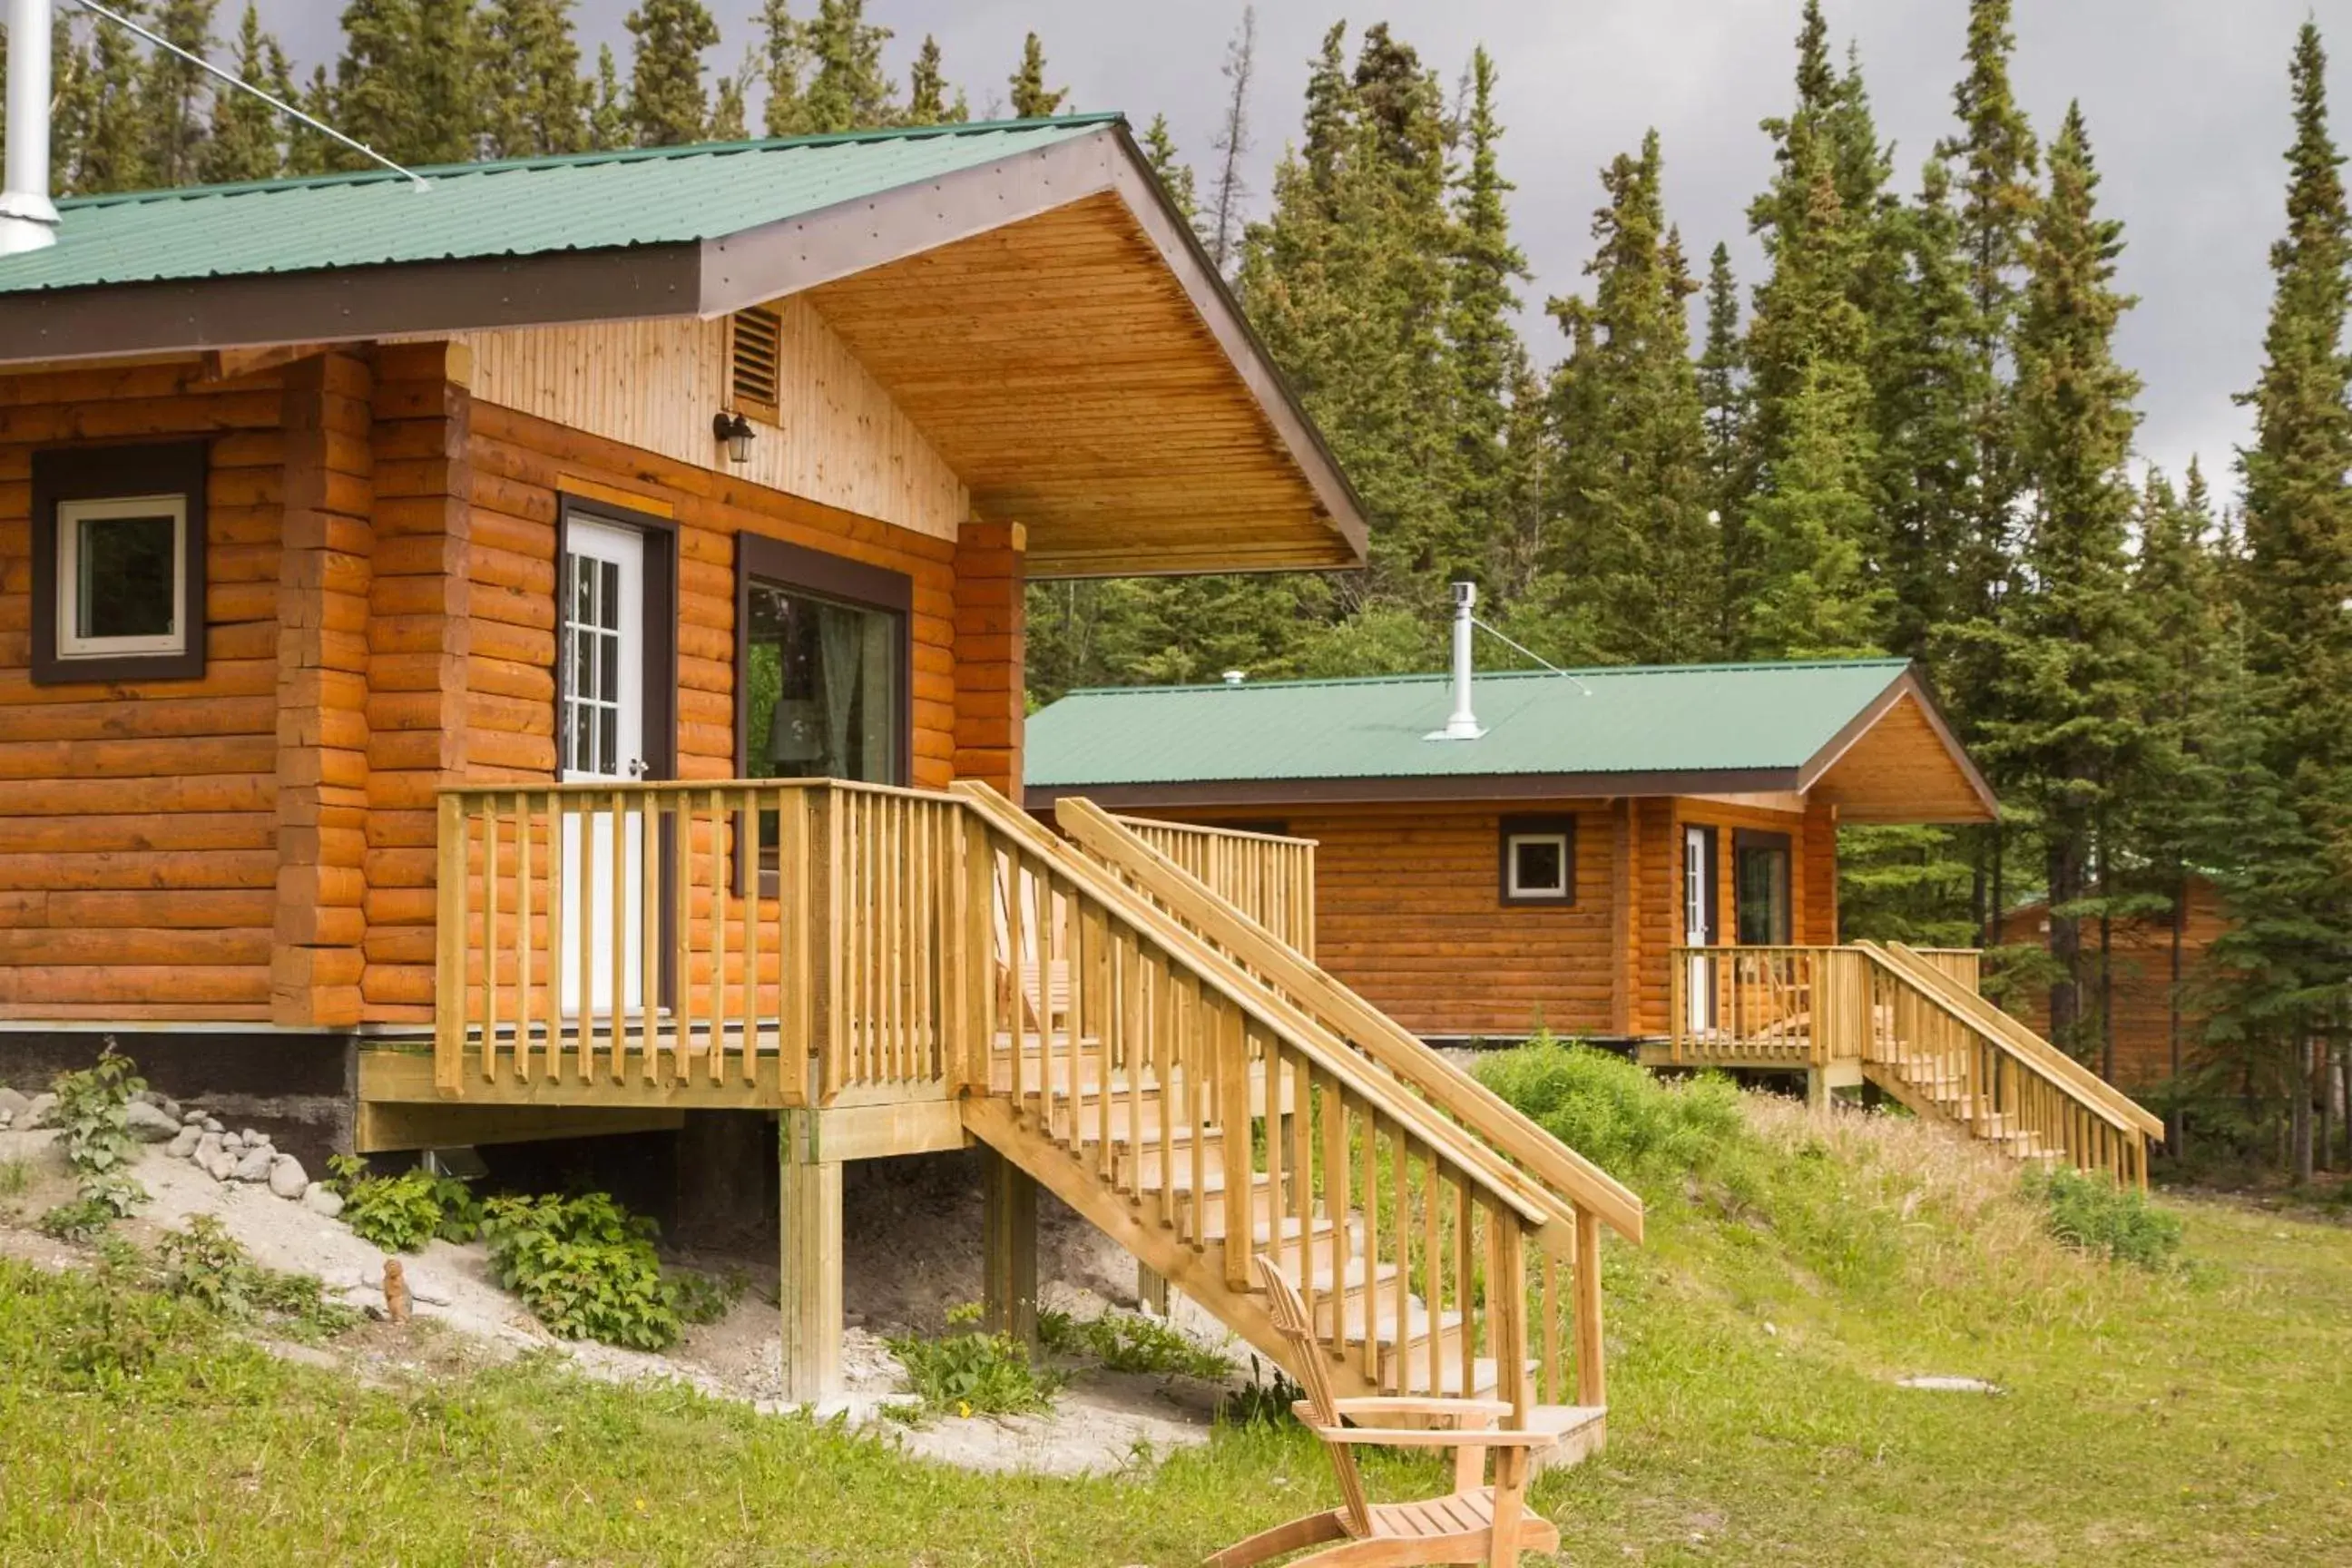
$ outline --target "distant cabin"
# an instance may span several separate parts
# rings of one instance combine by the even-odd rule
[[[2112,921],[2104,942],[2098,921],[2081,921],[2085,1016],[2095,1016],[2104,968],[2113,1019],[2113,1081],[2126,1088],[2145,1089],[2174,1078],[2176,1034],[2180,1065],[2192,1068],[2200,1056],[2203,1019],[2191,994],[2208,952],[2226,927],[2220,891],[2209,879],[2192,875],[2173,913]],[[2010,911],[2000,923],[2000,944],[2047,946],[2050,926],[2048,901],[2040,900]],[[2048,990],[2035,987],[2008,997],[2005,1005],[2038,1031],[2048,1032]],[[2094,1062],[2103,1045],[2094,1045]]]
[[[1435,1038],[1519,1038],[1538,1030],[1632,1040],[1669,1033],[1672,955],[1681,948],[1829,946],[1839,942],[1837,835],[1840,825],[1990,821],[1995,801],[1913,665],[1869,659],[1478,674],[1475,684],[1475,739],[1443,739],[1453,695],[1447,675],[1076,690],[1032,717],[1026,732],[1025,803],[1035,812],[1076,795],[1129,816],[1262,830],[1316,841],[1314,956],[1332,973],[1413,1031]]]

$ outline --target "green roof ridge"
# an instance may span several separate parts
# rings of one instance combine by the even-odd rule
[[[1912,661],[1898,656],[1870,656],[1847,658],[1727,661],[1715,663],[1564,667],[1559,669],[1481,669],[1474,674],[1476,681],[1518,678],[1572,677],[1579,678],[1877,668],[1906,668]],[[1064,699],[1084,696],[1118,696],[1230,690],[1289,689],[1451,681],[1449,670],[1342,677],[1311,677],[1225,682],[1195,682],[1183,684],[1073,687],[1065,691]]]
[[[415,166],[409,173],[431,179],[712,155],[726,155],[861,142],[936,139],[985,133],[1124,123],[1124,111],[1106,110],[1074,115],[866,129],[783,137],[614,149],[523,158]],[[213,184],[188,185],[62,197],[55,203],[60,212],[222,196],[404,182],[408,176],[389,169],[374,167],[321,174]]]

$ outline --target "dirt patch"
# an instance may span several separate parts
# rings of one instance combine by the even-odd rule
[[[1073,1381],[1048,1415],[948,1418],[913,1428],[891,1418],[884,1409],[903,1400],[903,1373],[885,1337],[943,1331],[951,1309],[980,1297],[981,1205],[968,1162],[880,1162],[862,1172],[845,1209],[845,1396],[825,1409],[888,1436],[910,1454],[977,1469],[1066,1474],[1117,1471],[1207,1439],[1224,1386],[1070,1366]],[[554,1338],[492,1279],[485,1247],[436,1241],[403,1259],[417,1321],[402,1328],[373,1320],[331,1347],[335,1363],[373,1384],[433,1381],[538,1350],[561,1355],[584,1374],[617,1384],[674,1382],[772,1414],[785,1409],[774,1262],[693,1256],[679,1262],[745,1280],[744,1295],[721,1321],[691,1328],[670,1352],[655,1354]],[[216,1182],[191,1163],[146,1148],[132,1170],[152,1200],[122,1230],[145,1247],[200,1214],[215,1215],[260,1265],[315,1276],[336,1296],[380,1317],[383,1255],[342,1225],[253,1184]],[[1040,1198],[1040,1274],[1045,1306],[1083,1317],[1135,1305],[1136,1265],[1125,1251],[1050,1195]],[[73,1182],[49,1132],[0,1132],[0,1162],[24,1160],[26,1187],[0,1204],[0,1252],[56,1268],[87,1265],[89,1253],[41,1236],[30,1226],[46,1208],[74,1196]],[[1205,1311],[1178,1298],[1175,1322],[1195,1339],[1246,1364],[1246,1352]],[[316,1351],[290,1345],[289,1357],[315,1362]]]

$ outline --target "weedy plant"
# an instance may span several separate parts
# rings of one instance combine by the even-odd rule
[[[117,1053],[110,1038],[92,1068],[58,1075],[52,1086],[58,1100],[51,1118],[60,1132],[59,1146],[77,1179],[79,1199],[50,1211],[40,1222],[45,1232],[71,1239],[83,1239],[145,1203],[148,1194],[127,1169],[136,1149],[128,1128],[128,1105],[146,1086],[131,1059]]]
[[[1198,1344],[1166,1321],[1155,1318],[1112,1310],[1084,1321],[1066,1312],[1048,1310],[1039,1313],[1039,1338],[1044,1349],[1057,1354],[1089,1357],[1114,1372],[1159,1375],[1182,1375],[1208,1381],[1222,1381],[1233,1374],[1234,1365],[1230,1358]]]
[[[2045,1173],[2027,1173],[2027,1192],[2042,1205],[2048,1231],[2061,1241],[2083,1251],[2155,1271],[2170,1266],[2183,1241],[2182,1224],[2177,1216],[2153,1205],[2141,1192],[2066,1167],[2054,1167]]]
[[[951,1332],[937,1338],[905,1336],[886,1341],[905,1369],[908,1390],[917,1399],[916,1416],[1034,1414],[1047,1410],[1066,1380],[1058,1373],[1034,1364],[1026,1346],[1008,1334],[982,1332],[975,1328],[982,1310],[974,1303],[952,1309],[948,1319]]]
[[[387,1251],[414,1252],[436,1237],[457,1243],[473,1240],[480,1234],[482,1207],[465,1181],[416,1168],[388,1178],[370,1173],[362,1158],[340,1153],[330,1158],[328,1185],[345,1200],[341,1217],[358,1237]]]
[[[356,1324],[359,1315],[353,1308],[326,1299],[320,1280],[313,1275],[282,1272],[258,1265],[215,1215],[192,1215],[186,1232],[166,1234],[157,1244],[158,1284],[165,1295],[195,1303],[236,1322],[269,1318],[307,1336],[332,1335]]]

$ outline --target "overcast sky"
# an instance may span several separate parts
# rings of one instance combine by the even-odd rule
[[[2127,225],[2120,280],[2142,300],[2122,327],[2121,355],[2145,380],[2141,453],[2176,473],[2195,452],[2224,486],[2231,454],[2249,427],[2230,398],[2253,379],[2269,293],[2265,251],[2283,225],[2283,153],[2290,135],[2284,72],[2294,28],[2314,14],[2336,49],[2330,81],[2338,142],[2352,144],[2352,0],[2017,0],[2015,85],[2038,133],[2053,133],[2071,96],[2083,100],[2104,178],[2105,208]],[[1696,259],[1728,239],[1744,286],[1755,282],[1756,250],[1745,233],[1744,205],[1769,175],[1769,149],[1756,122],[1787,106],[1800,0],[1391,0],[1378,8],[1307,0],[1263,0],[1250,178],[1261,211],[1272,164],[1297,131],[1307,62],[1330,22],[1386,20],[1452,83],[1479,42],[1497,58],[1514,226],[1534,269],[1527,329],[1539,360],[1555,360],[1563,342],[1538,309],[1546,295],[1579,288],[1601,164],[1654,125],[1662,133],[1668,206]],[[976,114],[1001,103],[1025,30],[1041,32],[1054,83],[1070,87],[1075,108],[1124,110],[1139,125],[1165,111],[1188,158],[1205,164],[1224,89],[1217,69],[1243,6],[1235,0],[869,0],[869,16],[897,29],[888,61],[898,78],[924,32],[938,35],[950,78],[966,89]],[[1900,184],[1909,191],[1934,140],[1948,131],[1966,17],[1964,0],[1828,0],[1832,32],[1857,43],[1883,135],[1895,141]],[[304,64],[333,53],[340,6],[330,0],[262,0],[266,18]],[[712,0],[723,42],[709,58],[715,69],[733,69],[751,37],[757,0]],[[583,42],[626,42],[621,24],[633,0],[581,0]]]

